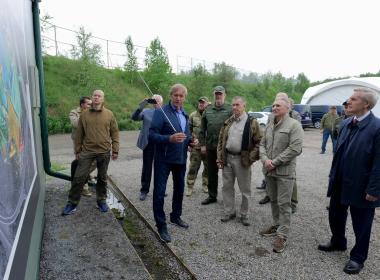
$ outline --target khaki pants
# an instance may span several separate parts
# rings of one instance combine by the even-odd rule
[[[291,199],[293,190],[294,182],[295,178],[282,177],[278,177],[266,176],[267,186],[267,192],[270,199],[271,204],[272,214],[274,224],[279,226],[277,230],[277,235],[287,239],[290,228],[291,216]]]
[[[98,170],[98,174],[96,188],[96,194],[98,202],[105,202],[107,196],[107,192],[106,188],[107,184],[107,172],[108,166],[110,159],[110,152],[104,153],[90,153],[82,152],[79,157],[78,164],[71,186],[69,194],[69,202],[74,204],[78,204],[80,199],[83,187],[87,181],[93,162],[96,161],[96,165]]]
[[[242,201],[241,208],[240,212],[241,216],[247,216],[249,209],[249,200],[251,196],[251,167],[246,168],[241,165],[241,159],[240,155],[235,155],[227,154],[227,162],[223,169],[223,185],[222,192],[223,198],[224,210],[226,214],[232,214],[236,212],[235,207],[235,190],[234,188],[235,178],[237,178],[238,185],[240,190],[242,194]]]

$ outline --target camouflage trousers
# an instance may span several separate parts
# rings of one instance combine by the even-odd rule
[[[190,165],[188,170],[187,179],[187,187],[191,189],[194,187],[195,181],[196,180],[199,169],[202,162],[204,167],[202,174],[202,185],[204,189],[207,189],[208,184],[207,165],[207,160],[206,155],[202,155],[200,149],[192,149],[190,156]]]

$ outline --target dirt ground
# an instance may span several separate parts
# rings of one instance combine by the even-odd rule
[[[254,163],[252,178],[252,197],[250,203],[251,212],[250,217],[251,226],[244,227],[236,221],[221,224],[220,220],[223,210],[220,179],[218,203],[201,207],[201,202],[206,196],[201,189],[201,182],[198,177],[193,196],[184,198],[182,218],[190,224],[190,228],[185,230],[169,225],[173,241],[170,246],[177,252],[200,279],[379,279],[380,271],[378,264],[380,260],[380,213],[376,211],[368,259],[363,270],[359,276],[348,276],[341,271],[349,256],[349,250],[342,253],[324,253],[316,250],[318,243],[327,241],[330,236],[326,206],[328,202],[326,191],[329,170],[332,158],[330,141],[326,155],[320,155],[321,134],[315,129],[306,129],[303,151],[297,162],[297,179],[299,198],[298,210],[292,218],[291,232],[286,250],[281,254],[274,254],[271,249],[272,239],[259,236],[258,231],[271,224],[271,213],[269,205],[259,205],[258,201],[263,197],[264,192],[255,188],[262,183],[261,163]],[[138,132],[121,132],[121,147],[118,160],[110,163],[109,172],[122,190],[150,222],[154,224],[152,209],[152,188],[146,201],[141,202],[138,198],[140,186],[141,162],[142,152],[135,146]],[[51,161],[63,165],[68,169],[73,157],[72,143],[69,135],[54,135],[49,138]],[[169,180],[165,207],[166,215],[171,212],[171,180]],[[347,225],[348,249],[352,248],[354,240],[350,219]],[[237,207],[241,200],[237,186]]]

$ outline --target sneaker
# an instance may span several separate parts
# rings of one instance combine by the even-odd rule
[[[169,233],[168,232],[166,227],[162,227],[164,228],[158,229],[158,232],[161,239],[167,243],[171,242],[171,237]]]
[[[259,232],[260,235],[268,237],[273,236],[275,236],[277,233],[278,226],[272,226],[268,228]]]
[[[64,208],[62,214],[62,216],[74,214],[72,213],[75,213],[77,205],[73,204],[69,202]]]
[[[139,197],[140,201],[144,201],[146,199],[147,195],[147,193],[143,192],[141,192]]]
[[[259,201],[259,204],[263,204],[262,205],[267,203],[271,201],[270,200],[269,196],[265,196],[264,198]]]
[[[233,219],[235,219],[236,215],[236,213],[232,213],[234,214],[228,214],[224,215],[221,219],[221,222],[227,222]]]
[[[89,190],[88,188],[83,188],[81,195],[88,197],[91,197],[92,195],[92,194]]]
[[[325,151],[321,151],[320,154],[325,154]]]
[[[246,226],[250,226],[250,224],[248,220],[247,216],[241,216],[240,220],[243,225]]]
[[[104,202],[97,202],[98,207],[100,211],[104,213],[104,212],[108,212],[109,208],[107,204]]]
[[[273,243],[273,251],[277,253],[282,253],[284,250],[286,246],[287,242],[285,238],[278,236]]]
[[[93,178],[89,180],[87,184],[88,184],[88,186],[92,187],[96,187],[97,180],[96,182],[95,178]]]
[[[203,191],[204,193],[208,193],[208,186],[204,185],[203,186]]]
[[[186,196],[191,196],[193,192],[193,189],[191,188],[187,188],[186,192]]]

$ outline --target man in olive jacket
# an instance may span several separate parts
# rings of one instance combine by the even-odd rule
[[[199,140],[201,147],[201,153],[207,154],[208,176],[208,197],[201,203],[204,205],[217,202],[218,184],[218,167],[216,163],[217,157],[217,151],[218,139],[221,127],[222,127],[225,120],[230,117],[232,113],[231,109],[231,105],[225,103],[226,92],[223,86],[218,86],[214,88],[214,93],[215,103],[207,107],[202,116],[201,125],[201,129],[199,135]]]
[[[263,164],[263,170],[267,183],[267,190],[271,203],[273,221],[273,225],[267,229],[261,231],[260,234],[264,236],[277,236],[273,244],[273,251],[279,253],[285,249],[290,227],[291,209],[291,198],[294,184],[296,169],[296,157],[301,154],[302,150],[303,136],[303,130],[300,123],[289,116],[290,104],[287,98],[283,97],[275,100],[272,107],[273,116],[266,128],[260,144],[260,158]]]
[[[378,101],[378,94],[367,88],[357,88],[349,99],[347,112],[353,116],[343,121],[337,142],[337,149],[334,155],[329,178],[328,195],[330,199],[329,212],[329,221],[332,237],[328,243],[319,245],[317,249],[327,252],[347,250],[347,240],[345,235],[348,210],[350,208],[352,224],[355,235],[355,244],[350,253],[350,258],[343,270],[349,274],[357,274],[362,269],[367,258],[370,241],[371,229],[375,213],[375,208],[380,206],[380,121],[371,111]]]
[[[217,148],[217,164],[223,173],[223,189],[222,189],[224,209],[224,216],[220,219],[223,223],[236,218],[235,199],[235,179],[237,179],[238,185],[242,195],[242,202],[240,210],[240,221],[245,227],[250,225],[248,220],[249,204],[251,193],[251,165],[259,159],[259,145],[262,135],[260,127],[257,121],[253,118],[249,117],[245,110],[246,102],[243,97],[238,96],[233,98],[232,105],[233,111],[233,115],[225,121],[224,125],[220,131],[219,140]]]
[[[96,188],[97,204],[101,212],[108,212],[108,207],[106,203],[107,192],[106,188],[107,184],[107,171],[110,158],[116,160],[118,156],[119,146],[119,132],[116,120],[112,112],[103,106],[104,100],[104,92],[100,90],[94,90],[92,97],[92,107],[88,110],[82,113],[78,123],[77,133],[75,141],[75,151],[78,164],[72,183],[68,198],[68,203],[63,210],[62,215],[69,215],[75,212],[80,199],[82,190],[90,172],[92,162],[95,160],[98,172]]]

